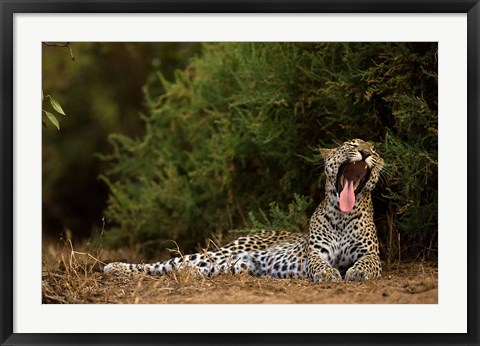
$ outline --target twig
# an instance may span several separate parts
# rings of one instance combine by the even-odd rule
[[[54,47],[69,48],[71,60],[74,61],[75,61],[75,58],[72,47],[71,48],[70,42],[62,43],[54,43],[42,42],[45,46]]]
[[[400,265],[401,261],[401,251],[400,236],[400,232],[397,233],[398,249],[398,262]]]

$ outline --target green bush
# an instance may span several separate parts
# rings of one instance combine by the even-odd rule
[[[274,227],[296,230],[304,229],[309,216],[323,196],[323,182],[318,153],[318,147],[333,147],[347,139],[360,138],[375,142],[386,161],[384,181],[375,192],[376,215],[383,252],[389,257],[398,255],[398,233],[402,236],[400,246],[405,255],[416,255],[436,246],[437,212],[437,43],[205,43],[200,56],[192,60],[185,70],[176,72],[173,83],[159,76],[161,94],[144,90],[148,114],[142,115],[146,125],[145,136],[139,139],[116,134],[109,137],[114,149],[107,157],[109,168],[102,177],[111,190],[106,214],[110,227],[106,240],[112,245],[123,245],[157,239],[201,240],[213,233],[235,229]],[[263,211],[270,208],[269,216]]]
[[[98,180],[99,174],[103,173],[105,163],[98,160],[95,154],[108,152],[111,148],[107,138],[110,133],[123,133],[133,137],[143,135],[144,131],[144,124],[138,115],[143,99],[142,86],[147,85],[156,92],[160,92],[156,70],[162,71],[166,77],[172,79],[174,68],[185,68],[188,58],[201,49],[201,43],[166,42],[162,43],[128,42],[72,42],[69,46],[73,51],[76,61],[72,61],[68,48],[62,48],[53,43],[49,46],[42,44],[42,90],[44,94],[42,106],[42,117],[46,124],[42,131],[42,238],[56,240],[60,235],[71,234],[73,243],[85,241],[93,230],[99,230],[102,225],[102,216],[107,204],[108,189],[104,183]],[[32,115],[32,121],[37,121]]]

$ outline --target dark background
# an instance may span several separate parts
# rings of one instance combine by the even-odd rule
[[[157,80],[157,71],[164,73],[166,78],[172,79],[174,70],[185,66],[189,58],[199,51],[201,44],[191,43],[170,43],[154,44],[132,43],[83,43],[78,42],[70,44],[76,61],[71,60],[68,48],[43,45],[42,64],[43,70],[42,87],[45,95],[50,94],[60,103],[67,116],[58,116],[61,128],[59,132],[49,121],[43,131],[43,236],[59,237],[66,230],[70,230],[74,239],[80,240],[89,237],[93,229],[101,227],[108,191],[107,185],[98,179],[105,165],[96,154],[110,152],[111,146],[108,142],[109,134],[117,132],[136,137],[143,136],[145,128],[139,113],[144,110],[143,89]]]

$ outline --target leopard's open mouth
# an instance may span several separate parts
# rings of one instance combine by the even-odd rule
[[[357,161],[351,162],[345,161],[340,167],[337,176],[336,188],[339,195],[339,207],[342,212],[348,213],[354,208],[355,202],[355,198],[361,191],[364,187],[370,176],[371,171],[366,162],[362,160],[363,161]]]

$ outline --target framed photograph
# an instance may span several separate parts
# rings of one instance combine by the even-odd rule
[[[1,140],[0,173],[1,209],[1,344],[131,344],[419,344],[478,345],[478,303],[479,88],[479,1],[272,1],[226,2],[181,1],[100,1],[90,2],[1,0]]]

